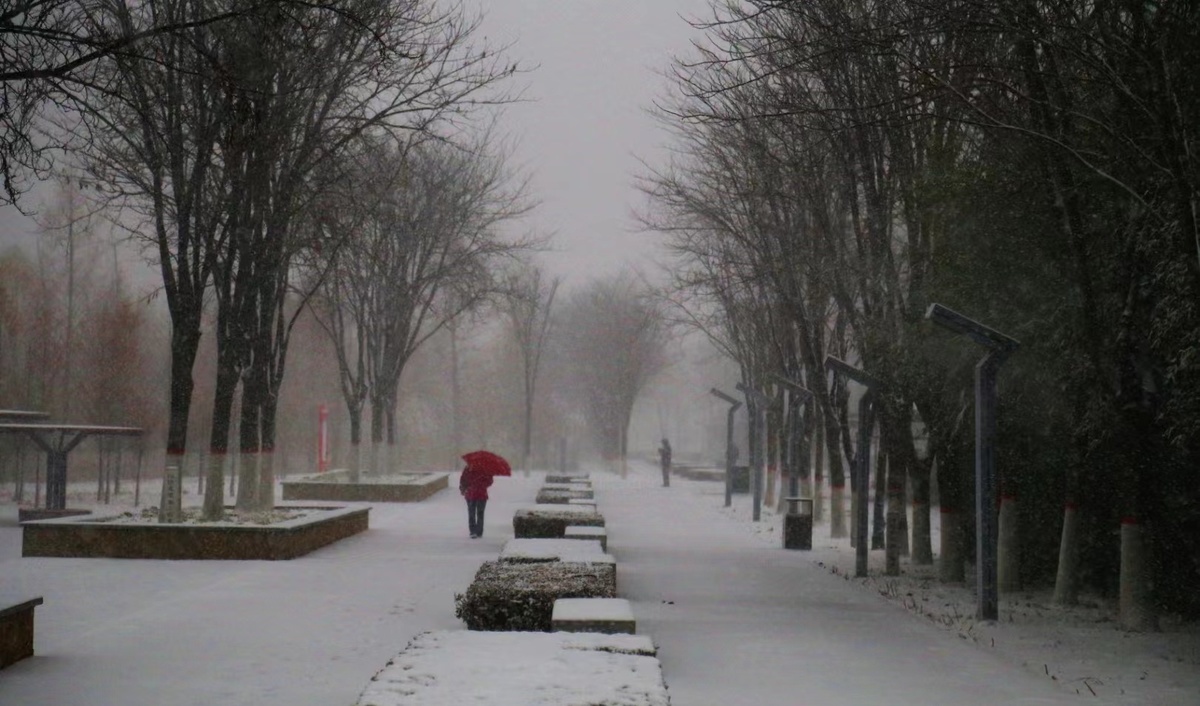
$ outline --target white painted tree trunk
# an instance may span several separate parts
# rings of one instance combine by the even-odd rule
[[[1065,505],[1055,588],[1053,599],[1054,604],[1069,606],[1077,604],[1078,594],[1078,510],[1072,502]]]
[[[962,534],[961,527],[961,514],[948,507],[941,507],[940,512],[940,547],[939,580],[944,583],[962,583],[965,578],[965,569],[963,559]]]
[[[845,492],[844,486],[834,485],[831,487],[830,508],[830,529],[832,538],[843,538],[847,536],[845,514],[845,502],[844,498]]]
[[[259,456],[259,488],[256,494],[256,508],[261,511],[269,511],[274,508],[275,492],[274,484],[275,462],[277,454],[274,450],[262,452]]]
[[[1001,501],[999,517],[999,539],[997,551],[997,582],[999,592],[1004,593],[1018,591],[1020,586],[1018,539],[1017,499],[1013,496],[1004,496]]]
[[[1151,604],[1150,587],[1145,546],[1144,529],[1136,519],[1128,518],[1122,520],[1121,531],[1119,593],[1119,620],[1121,628],[1128,631],[1153,631],[1158,629],[1157,617]]]
[[[253,510],[259,504],[257,499],[259,476],[259,453],[251,451],[239,451],[239,471],[238,476],[237,509],[245,511]]]

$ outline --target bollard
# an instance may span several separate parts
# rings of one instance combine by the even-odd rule
[[[787,513],[784,517],[783,540],[784,549],[812,550],[813,512],[813,499],[805,497],[788,497],[784,499],[788,505]]]

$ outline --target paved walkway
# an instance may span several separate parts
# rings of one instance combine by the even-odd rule
[[[452,489],[419,504],[379,505],[371,513],[371,530],[297,560],[281,562],[177,562],[133,560],[20,558],[19,529],[0,512],[0,587],[46,596],[37,612],[36,656],[0,671],[0,706],[338,706],[354,702],[369,678],[422,630],[462,628],[453,614],[453,593],[464,591],[479,564],[495,558],[511,533],[514,508],[532,502],[542,476],[496,481],[487,511],[487,535],[479,540],[467,539],[463,501]],[[741,704],[940,706],[1067,704],[1079,701],[1040,678],[930,625],[813,565],[806,554],[768,546],[695,491],[721,492],[717,484],[657,488],[657,469],[647,466],[625,481],[599,470],[593,473],[599,507],[607,519],[611,553],[617,557],[620,594],[632,601],[639,631],[656,641],[674,706],[733,706]]]
[[[610,552],[617,557],[620,593],[632,602],[640,633],[649,635],[657,642],[673,706],[706,706],[779,703],[822,705],[950,706],[1078,703],[1078,698],[980,648],[936,628],[813,564],[805,553],[770,546],[718,510],[720,487],[712,483],[714,498],[700,497],[680,486],[663,488],[644,474],[646,480],[606,481],[597,474],[597,502],[607,521]]]

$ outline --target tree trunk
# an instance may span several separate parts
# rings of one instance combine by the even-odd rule
[[[933,564],[933,556],[931,538],[932,531],[930,517],[930,492],[931,488],[930,477],[930,464],[928,459],[918,459],[913,465],[910,475],[912,497],[911,504],[912,516],[911,539],[911,560],[914,565],[928,566]]]
[[[1067,606],[1076,605],[1078,601],[1078,553],[1079,549],[1078,524],[1078,509],[1075,503],[1068,501],[1065,505],[1057,573],[1053,600],[1055,604]]]
[[[839,441],[840,435],[836,420],[833,415],[823,411],[824,425],[823,434],[827,459],[829,463],[830,497],[830,537],[835,538],[843,538],[847,536],[845,509],[845,467]]]
[[[371,447],[369,467],[369,476],[378,476],[380,469],[380,457],[383,441],[383,423],[385,411],[385,405],[384,400],[373,397],[371,407]]]
[[[965,581],[964,535],[962,510],[966,494],[964,486],[964,445],[953,440],[946,445],[944,457],[935,457],[936,464],[941,526],[939,580],[945,583],[961,583]]]
[[[350,427],[351,463],[350,476],[351,482],[358,483],[361,479],[362,457],[362,405],[348,405],[348,412]]]
[[[891,500],[887,468],[890,464],[889,459],[883,448],[882,438],[874,445],[874,491],[872,520],[871,545],[872,550],[884,549],[886,540],[885,527],[885,503]]]
[[[198,316],[194,322],[191,317],[185,317],[172,312],[171,357],[171,376],[165,469],[164,473],[173,476],[182,488],[183,457],[186,451],[189,416],[194,386],[192,372],[200,339]],[[169,521],[181,514],[181,494],[175,497],[172,507],[166,507],[166,492],[167,484],[164,479],[163,494],[160,500],[160,521]]]
[[[209,444],[210,452],[204,496],[203,515],[206,520],[216,520],[223,516],[225,500],[224,475],[224,468],[232,422],[232,413],[238,377],[231,360],[223,363],[218,355],[218,368],[212,415],[210,440]]]
[[[1153,631],[1158,629],[1157,615],[1152,606],[1145,535],[1145,530],[1137,518],[1127,517],[1122,519],[1120,531],[1119,619],[1121,628],[1128,631]]]
[[[256,495],[256,509],[260,511],[269,511],[274,508],[275,488],[277,423],[277,397],[272,393],[267,393],[262,409],[259,481],[259,489]]]
[[[239,511],[252,511],[258,506],[259,476],[259,464],[261,408],[254,398],[253,384],[249,383],[243,386],[241,409],[241,418],[239,424],[239,447],[240,453],[237,490],[236,506]]]
[[[386,435],[385,475],[400,473],[397,440],[396,404],[394,396],[386,411],[385,427]]]
[[[997,580],[998,590],[1002,593],[1014,592],[1021,589],[1020,576],[1018,530],[1018,508],[1016,495],[1004,495],[1001,499],[999,518],[997,557]]]
[[[810,448],[813,455],[814,471],[813,475],[814,523],[823,521],[825,512],[824,493],[825,464],[824,429],[818,420],[814,419],[812,441]],[[814,416],[820,413],[815,412]]]

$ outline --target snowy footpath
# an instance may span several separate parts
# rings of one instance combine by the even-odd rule
[[[483,539],[468,539],[464,503],[452,489],[417,504],[374,505],[369,531],[289,562],[184,562],[20,557],[20,535],[12,505],[0,505],[0,591],[45,596],[37,611],[36,655],[0,671],[0,706],[344,706],[355,702],[373,675],[422,631],[463,629],[454,615],[453,595],[466,589],[480,563],[495,559],[511,535],[513,510],[532,503],[543,477],[518,475],[493,484]],[[731,706],[748,703],[921,705],[1129,703],[1195,704],[1197,661],[1172,662],[1174,688],[1148,692],[1154,700],[1097,697],[1050,678],[975,636],[968,640],[891,600],[869,586],[830,573],[829,561],[853,558],[821,541],[815,552],[783,551],[770,535],[776,517],[752,525],[743,515],[747,498],[739,496],[734,513],[721,509],[719,484],[673,480],[671,488],[659,488],[657,468],[635,463],[626,479],[592,468],[597,503],[608,524],[609,552],[618,560],[619,594],[632,602],[639,633],[655,640],[673,706]]]

